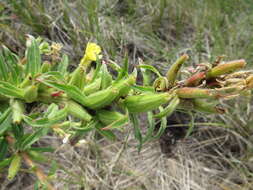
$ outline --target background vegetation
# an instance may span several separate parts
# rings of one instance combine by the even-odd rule
[[[214,61],[217,56],[225,55],[227,60],[243,58],[248,62],[248,68],[252,67],[253,53],[252,33],[253,29],[253,3],[249,0],[149,0],[37,0],[1,0],[0,5],[0,43],[5,45],[16,53],[24,52],[25,34],[31,34],[35,36],[41,36],[49,41],[62,42],[64,51],[71,57],[73,68],[78,63],[83,54],[83,50],[88,41],[97,42],[103,49],[105,57],[120,63],[127,52],[132,64],[136,63],[138,57],[165,72],[169,66],[180,54],[185,52],[189,54],[191,64],[208,61]],[[253,138],[252,127],[252,107],[249,99],[245,98],[230,102],[226,106],[230,112],[220,116],[200,116],[192,115],[190,122],[181,117],[180,122],[185,126],[195,126],[194,133],[175,144],[171,143],[173,147],[173,154],[162,154],[157,142],[147,144],[139,156],[136,152],[135,143],[132,139],[132,134],[118,142],[109,142],[103,139],[95,140],[93,133],[88,136],[85,143],[80,147],[73,147],[66,145],[54,137],[49,136],[40,143],[49,143],[59,147],[54,154],[48,155],[56,158],[61,165],[57,177],[56,184],[58,189],[122,189],[126,190],[177,189],[181,190],[200,189],[249,189],[253,186],[252,177],[253,172],[252,157]],[[3,181],[1,189],[29,189],[32,176],[25,172],[13,181]],[[170,131],[165,136],[171,137]]]

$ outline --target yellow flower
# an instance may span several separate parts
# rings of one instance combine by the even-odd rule
[[[81,64],[86,64],[84,63],[88,64],[92,61],[96,61],[97,59],[97,57],[101,57],[101,55],[99,55],[101,52],[101,47],[94,43],[91,43],[89,42],[86,47],[85,53],[84,56],[81,61]]]

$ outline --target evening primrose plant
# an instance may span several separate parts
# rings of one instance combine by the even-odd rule
[[[50,189],[55,189],[49,181],[54,175],[54,171],[47,175],[39,168],[38,163],[42,162],[49,163],[48,159],[42,153],[55,151],[50,147],[38,147],[37,142],[49,133],[53,133],[63,140],[63,143],[69,143],[74,146],[78,142],[83,139],[88,132],[94,131],[110,140],[117,140],[116,130],[121,130],[127,123],[132,123],[134,134],[139,143],[138,150],[140,151],[143,143],[160,137],[167,126],[167,119],[175,110],[196,111],[221,114],[227,111],[219,105],[219,99],[225,100],[240,96],[249,96],[253,85],[253,75],[251,70],[236,71],[245,67],[246,61],[239,60],[224,62],[220,58],[214,63],[200,63],[194,68],[184,69],[185,77],[178,82],[180,68],[189,59],[188,55],[182,55],[168,70],[166,76],[162,76],[158,70],[150,65],[146,65],[141,59],[133,70],[129,72],[128,59],[124,60],[123,64],[118,64],[110,60],[102,60],[102,52],[101,47],[94,43],[88,43],[83,57],[74,71],[70,72],[68,68],[69,63],[67,55],[61,55],[61,45],[55,43],[49,44],[40,38],[36,39],[32,36],[27,36],[26,51],[24,57],[19,57],[3,45],[0,55],[0,99],[1,103],[0,128],[0,168],[1,172],[7,171],[9,181],[14,178],[22,166],[22,163],[26,164],[37,177],[38,181],[37,185]],[[140,128],[139,114],[146,114],[148,119],[145,135]],[[143,80],[136,82],[137,75],[141,75]],[[155,80],[151,81],[151,75],[156,75]],[[116,75],[110,74],[111,69],[115,71]],[[157,123],[161,124],[157,131]],[[96,63],[94,68],[92,62]]]

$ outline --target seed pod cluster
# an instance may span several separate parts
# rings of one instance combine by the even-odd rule
[[[250,93],[253,86],[253,71],[235,71],[245,66],[246,62],[242,59],[223,63],[219,58],[215,63],[196,64],[196,68],[189,70],[188,76],[179,81],[180,70],[189,58],[186,54],[182,55],[169,69],[166,76],[162,76],[154,66],[142,63],[130,73],[127,58],[122,65],[113,61],[101,60],[101,48],[93,43],[89,43],[79,64],[72,72],[68,71],[68,58],[65,54],[60,61],[60,45],[52,44],[51,46],[42,40],[28,36],[27,49],[24,58],[10,53],[5,58],[0,51],[0,100],[5,102],[0,105],[1,109],[0,120],[0,130],[1,150],[0,159],[7,159],[0,165],[9,166],[8,178],[12,179],[20,168],[20,164],[22,159],[31,166],[36,168],[36,162],[39,154],[33,144],[49,132],[54,131],[63,138],[63,143],[76,142],[88,132],[94,130],[110,140],[114,140],[118,137],[112,131],[116,129],[124,129],[124,125],[132,122],[135,136],[139,142],[139,150],[144,142],[159,137],[166,126],[166,117],[171,115],[177,109],[195,110],[206,113],[224,113],[225,109],[220,107],[217,100],[232,98]],[[139,124],[138,113],[146,114],[148,123],[147,136],[143,137]],[[153,136],[155,123],[162,123],[157,135]],[[36,175],[44,181],[47,177],[43,176],[40,171],[36,170]],[[139,71],[141,71],[143,80],[137,80]],[[45,56],[45,52],[48,60],[43,60]],[[29,130],[25,130],[26,126],[30,126]],[[157,77],[152,77],[152,71]],[[115,70],[113,75],[111,69]]]

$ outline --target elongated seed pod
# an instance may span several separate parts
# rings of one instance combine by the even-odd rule
[[[12,115],[13,121],[13,123],[18,124],[22,121],[23,117],[23,115],[25,111],[24,103],[20,100],[15,100],[11,101],[11,106],[13,111]]]
[[[184,88],[180,88],[176,90],[176,95],[177,93],[178,97],[183,98],[211,98],[215,97],[216,94],[214,90],[210,89],[206,89],[190,87],[182,87]]]
[[[124,115],[116,111],[102,110],[98,110],[96,116],[97,114],[98,118],[101,122],[102,123],[106,125],[109,125],[115,121],[119,120],[124,117]]]
[[[131,90],[131,86],[135,84],[136,80],[136,77],[133,75],[129,75],[129,77],[125,79],[121,79],[121,80],[117,82],[112,85],[113,87],[119,90],[119,92],[117,97],[126,96],[129,92]]]
[[[208,100],[200,99],[194,99],[193,101],[194,109],[201,112],[210,113],[222,114],[225,113],[225,109],[222,108],[217,106],[216,103],[210,103],[206,101]]]
[[[245,60],[243,59],[239,59],[241,60],[237,60],[228,62],[221,64],[220,64],[217,66],[211,69],[207,74],[207,78],[212,78],[225,74],[230,73],[238,69],[243,68],[246,64]]]
[[[246,80],[246,84],[248,89],[252,89],[253,87],[253,75],[251,75],[247,77]]]
[[[153,116],[156,118],[161,118],[166,116],[167,117],[171,115],[175,110],[179,104],[180,102],[180,100],[176,95],[170,102],[168,106],[162,111],[159,113]]]
[[[174,84],[177,77],[178,73],[180,69],[183,64],[189,57],[187,54],[182,55],[172,66],[171,66],[166,75],[167,79],[168,79],[169,87],[172,87]]]
[[[36,85],[32,85],[27,87],[24,89],[24,97],[25,101],[29,103],[33,102],[37,99],[38,95],[38,87]]]
[[[167,93],[147,93],[149,94],[140,95],[128,96],[123,102],[125,106],[128,110],[129,112],[134,113],[145,112],[150,111],[156,109],[160,106],[168,102],[171,97],[171,94]]]
[[[110,88],[105,89],[92,94],[86,97],[85,96],[84,102],[86,102],[86,106],[89,108],[94,109],[98,109],[106,106],[112,103],[114,99],[118,96],[119,92],[119,90],[115,88],[110,87]]]
[[[14,156],[10,164],[8,171],[8,179],[11,180],[13,179],[19,170],[20,169],[21,161],[21,156],[18,154],[14,155]]]
[[[88,122],[89,121],[93,118],[92,117],[82,106],[75,102],[70,100],[70,101],[67,102],[67,112],[71,115],[78,118]]]
[[[86,95],[88,96],[89,95],[98,91],[99,91],[99,90],[101,86],[101,78],[99,78],[97,79],[93,82],[85,86],[82,92]]]
[[[190,87],[199,85],[200,83],[206,76],[205,72],[200,72],[198,73],[197,73],[192,76],[185,81],[185,86],[186,86]]]

